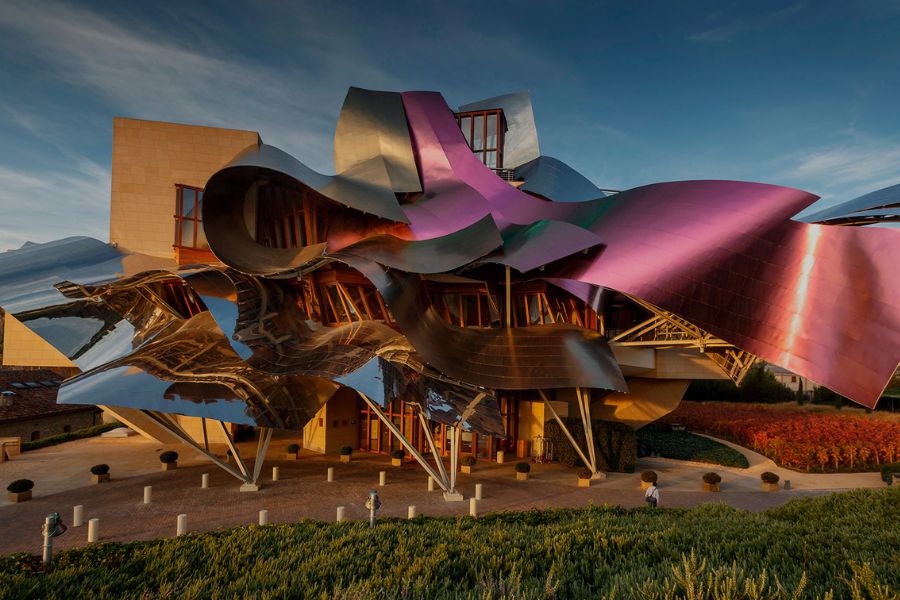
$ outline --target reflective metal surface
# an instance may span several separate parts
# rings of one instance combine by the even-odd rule
[[[371,184],[376,184],[396,192],[419,192],[421,188],[413,154],[402,101],[399,93],[367,90],[351,87],[346,96],[337,124],[334,140],[334,163],[337,174]],[[380,164],[374,170],[366,165],[373,161]],[[388,175],[386,180],[377,179],[382,173]]]
[[[827,224],[837,224],[862,225],[883,222],[900,221],[900,183],[872,192],[821,211],[814,213],[802,219],[807,222]]]
[[[582,202],[602,198],[607,195],[585,177],[561,161],[550,156],[541,156],[516,168],[514,173],[515,179],[525,181],[518,189],[534,193],[556,202]]]
[[[512,169],[540,157],[539,143],[530,95],[527,90],[486,99],[466,104],[458,108],[460,112],[488,110],[499,108],[503,109],[508,129],[505,136],[503,168]]]

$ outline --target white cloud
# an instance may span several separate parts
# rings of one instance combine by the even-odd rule
[[[802,2],[782,8],[776,11],[764,13],[748,17],[739,17],[725,25],[694,33],[688,36],[688,41],[702,43],[729,42],[738,34],[745,31],[752,31],[762,29],[784,20],[788,19],[805,8],[808,2]],[[721,16],[721,11],[718,11],[709,17],[714,20]]]

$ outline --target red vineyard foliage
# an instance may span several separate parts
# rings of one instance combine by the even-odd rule
[[[866,471],[877,470],[881,464],[900,460],[900,424],[869,417],[817,413],[799,409],[750,404],[720,403],[702,403],[685,401],[674,411],[661,420],[666,423],[683,425],[689,429],[722,438],[752,449],[768,457],[783,467],[799,470],[842,471]]]

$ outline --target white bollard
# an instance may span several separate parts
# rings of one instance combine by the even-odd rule
[[[428,490],[429,492],[434,491],[435,487],[435,482],[433,478],[429,476],[428,481]]]
[[[483,484],[479,483],[478,482],[475,486],[475,498],[480,501],[482,498],[483,488]]]
[[[327,471],[327,482],[333,482],[334,480],[334,469],[333,467],[329,467]]]
[[[79,527],[83,525],[83,505],[76,505],[73,509],[73,527]]]
[[[336,519],[337,522],[343,522],[346,520],[345,511],[345,507],[343,506],[338,506],[337,508]]]
[[[259,518],[258,522],[260,526],[263,526],[268,525],[269,520],[268,517],[268,510],[260,510],[259,513]]]
[[[88,521],[88,543],[93,543],[98,541],[99,537],[99,518],[93,518]]]
[[[278,481],[279,479],[280,472],[279,467],[275,466],[272,470],[272,480],[274,481]]]
[[[176,536],[181,536],[187,533],[187,514],[180,514],[177,516],[176,531]]]
[[[209,474],[205,473],[203,473],[201,479],[201,488],[205,489],[210,487],[209,486]]]
[[[408,508],[408,519],[414,519],[416,516],[416,510],[417,510],[415,505],[409,505]]]
[[[152,486],[144,486],[143,503],[146,504],[150,504],[152,501]]]
[[[496,458],[496,463],[501,464],[505,463],[505,452],[501,450],[500,449],[497,453]]]
[[[476,498],[470,498],[470,502],[469,513],[471,517],[476,518],[477,516],[477,502],[478,502]]]
[[[379,486],[385,486],[386,484],[386,472],[384,471],[380,471],[379,474]]]

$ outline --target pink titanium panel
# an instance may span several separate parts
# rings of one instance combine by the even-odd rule
[[[543,219],[566,221],[587,228],[598,236],[605,248],[591,264],[553,273],[554,277],[615,289],[645,300],[677,314],[729,342],[772,363],[794,371],[872,408],[900,361],[900,278],[895,276],[900,259],[900,231],[805,225],[789,219],[818,198],[800,190],[763,184],[728,181],[690,181],[656,184],[631,190],[603,200],[581,203],[549,203],[520,192],[497,177],[470,153],[450,110],[439,93],[412,92],[402,94],[426,199],[405,208],[415,235],[428,238],[458,230],[490,211],[501,230],[512,224],[527,224]],[[568,246],[567,239],[558,239],[553,245]]]

